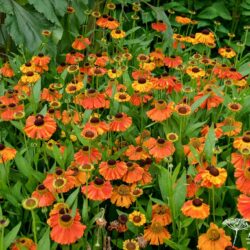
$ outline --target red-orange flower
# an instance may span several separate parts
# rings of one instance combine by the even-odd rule
[[[102,176],[107,180],[112,180],[121,179],[127,171],[127,167],[125,163],[126,162],[121,161],[109,160],[106,162],[101,162],[99,166],[99,171]]]
[[[167,67],[172,68],[176,68],[180,65],[181,65],[183,61],[181,57],[180,56],[176,56],[172,55],[174,56],[166,57],[164,59],[164,63]]]
[[[175,148],[172,142],[166,140],[162,138],[157,139],[152,138],[150,145],[148,145],[149,151],[150,154],[154,157],[161,160],[162,159],[170,156],[175,152]]]
[[[238,197],[237,204],[237,208],[242,217],[246,219],[246,220],[250,220],[250,197],[244,194],[242,194]]]
[[[172,222],[171,213],[169,207],[166,205],[158,204],[156,204],[152,206],[152,222],[157,222],[164,226],[168,225]]]
[[[101,160],[102,156],[100,152],[99,152],[97,148],[95,148],[91,147],[91,148],[87,146],[83,146],[78,152],[74,154],[74,158],[77,164],[81,165],[88,164],[94,164],[98,163],[99,160]]]
[[[153,29],[159,32],[163,32],[167,30],[167,26],[164,22],[163,24],[163,21],[159,21],[151,24],[152,29]]]
[[[146,112],[147,116],[152,120],[157,122],[161,122],[167,119],[172,115],[173,109],[173,104],[172,102],[168,104],[163,100],[158,100],[154,102],[155,107],[152,109]]]
[[[56,200],[54,195],[42,184],[41,184],[37,186],[36,190],[32,193],[32,197],[36,198],[38,201],[38,207],[46,207],[52,205],[54,202]]]
[[[44,116],[40,114],[36,115],[32,115],[27,118],[26,123],[24,130],[27,136],[34,139],[42,139],[47,140],[53,135],[56,130],[56,123],[54,120],[54,119],[47,115],[45,116]]]
[[[95,180],[88,184],[90,185],[86,186],[83,186],[81,190],[83,194],[85,194],[89,199],[97,201],[103,201],[108,199],[112,196],[111,195],[113,189],[112,186],[109,181],[105,181],[101,178],[98,178],[98,176]]]
[[[129,145],[129,146],[125,152],[125,154],[129,159],[130,160],[144,160],[149,156],[148,154],[143,147],[139,146]]]
[[[58,207],[61,208],[56,211],[54,207],[53,212],[54,213],[50,213],[50,217],[47,222],[52,229],[50,233],[51,239],[56,242],[63,245],[67,245],[75,243],[76,241],[82,237],[86,228],[87,227],[80,222],[81,218],[78,210],[76,210],[75,216],[72,216],[71,211],[67,208],[62,208]]]
[[[144,172],[143,168],[138,165],[137,163],[133,162],[128,162],[126,163],[127,167],[127,171],[125,175],[123,176],[122,180],[127,183],[135,183],[141,180]]]
[[[242,165],[236,168],[234,175],[236,179],[236,185],[237,189],[241,191],[241,192],[245,194],[250,195],[250,166],[245,166],[244,167],[244,162]],[[246,165],[246,161],[245,164]],[[248,162],[249,164],[249,161]]]
[[[34,241],[30,239],[25,237],[21,237],[21,238],[16,239],[12,245],[11,245],[10,249],[13,250],[20,250],[24,249],[31,250],[37,250],[37,245],[33,242]]]
[[[91,44],[90,40],[87,38],[85,38],[81,35],[79,35],[79,37],[78,35],[72,44],[72,47],[77,50],[83,50]]]
[[[14,76],[14,74],[15,76],[14,71],[11,67],[9,63],[5,63],[0,69],[0,74],[1,74],[5,77],[10,78]]]
[[[71,52],[66,54],[66,58],[65,62],[68,64],[72,64],[75,65],[82,61],[83,61],[84,57],[84,55],[78,52],[73,51]]]
[[[118,113],[114,116],[114,120],[109,124],[110,128],[110,131],[119,132],[123,132],[127,130],[132,124],[132,118],[130,117],[125,113]]]

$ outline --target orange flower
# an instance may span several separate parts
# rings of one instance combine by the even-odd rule
[[[152,88],[153,86],[152,82],[147,80],[146,78],[140,77],[140,78],[132,83],[132,86],[134,90],[139,92],[141,93],[145,93],[149,92]]]
[[[237,202],[237,208],[242,217],[246,219],[246,220],[250,220],[250,197],[244,194],[242,194],[238,197]]]
[[[106,26],[107,20],[109,16],[105,14],[103,15],[99,18],[98,19],[96,22],[96,25],[102,28],[106,28]]]
[[[76,65],[80,62],[83,61],[84,57],[84,55],[78,52],[73,51],[71,52],[66,54],[66,58],[65,61],[67,64]]]
[[[164,59],[164,63],[167,67],[172,68],[176,68],[180,65],[181,65],[183,61],[181,57],[180,56],[176,56],[172,55],[174,56],[166,57]]]
[[[9,161],[15,158],[16,153],[16,149],[8,147],[7,148],[4,144],[0,143],[0,163],[4,163]]]
[[[181,103],[177,105],[176,104],[175,109],[178,114],[178,115],[183,116],[187,116],[191,114],[191,108],[188,104],[182,103]]]
[[[192,200],[190,200],[184,203],[181,209],[182,213],[186,216],[196,219],[204,219],[208,217],[209,215],[209,211],[210,209],[208,205],[202,202],[204,201],[200,200],[202,199],[196,198]]]
[[[78,35],[72,44],[73,49],[79,50],[83,50],[91,44],[90,40],[88,38],[84,38],[82,35],[79,35],[79,37]]]
[[[200,159],[196,159],[198,158],[192,153],[190,146],[194,148],[197,152],[199,156],[201,156],[203,152],[205,143],[205,138],[203,137],[198,138],[194,137],[195,138],[190,138],[190,142],[186,145],[184,145],[184,152],[186,156],[187,154],[188,161],[190,164],[194,164],[198,163]]]
[[[10,89],[6,91],[4,95],[5,96],[0,96],[0,103],[6,105],[8,105],[12,103],[18,104],[19,100],[18,95],[18,91],[16,90],[12,90]]]
[[[9,63],[5,63],[0,69],[0,74],[4,76],[4,77],[11,78],[15,75],[14,72],[14,71],[11,67]]]
[[[160,20],[161,21],[158,21],[154,23],[151,24],[152,29],[157,31],[159,32],[163,32],[167,30],[167,25]]]
[[[206,44],[204,45],[214,44],[215,42],[214,34],[210,31],[206,29],[202,30],[201,32],[197,32],[195,35],[195,40],[199,43]]]
[[[208,166],[205,170],[201,170],[201,180],[202,178],[201,186],[209,188],[213,187],[213,186],[217,188],[221,187],[225,182],[227,177],[227,172],[225,169],[221,168],[217,168],[211,165],[212,166]]]
[[[234,166],[235,168],[244,169],[248,167],[250,167],[250,160],[249,155],[244,155],[237,153],[232,153],[231,156],[231,162]]]
[[[130,186],[128,186],[123,184],[119,186],[115,186],[112,192],[110,200],[111,202],[112,203],[119,207],[122,207],[129,208],[131,204],[135,201],[135,197],[132,195]]]
[[[32,197],[36,198],[38,201],[38,207],[44,207],[51,206],[54,202],[56,199],[54,195],[42,184],[41,184],[37,186],[36,190],[32,193]]]
[[[250,135],[246,134],[242,136],[234,139],[233,146],[235,148],[239,150],[248,149],[250,150]]]
[[[24,249],[31,250],[37,250],[37,245],[33,242],[34,241],[30,239],[25,237],[21,237],[14,241],[15,242],[11,245],[10,249],[13,250],[20,250]]]
[[[224,73],[226,74],[226,78],[234,80],[239,80],[243,78],[243,75],[238,72],[235,68],[230,68]]]
[[[48,221],[49,226],[52,227],[50,234],[52,240],[62,245],[67,245],[75,243],[78,239],[82,238],[83,235],[86,228],[87,227],[80,222],[81,218],[79,213],[77,209],[74,218],[69,210],[70,209],[61,209],[56,213],[51,215]]]
[[[245,166],[244,167],[244,162],[242,165],[236,168],[234,175],[237,180],[236,181],[236,185],[237,189],[241,191],[241,192],[245,194],[250,195],[250,166]],[[245,164],[246,165],[246,161]],[[248,162],[249,164],[249,161]]]
[[[32,115],[27,118],[26,123],[24,130],[28,137],[35,139],[41,139],[48,140],[53,134],[56,130],[56,122],[50,116],[46,115],[44,116],[40,114],[36,115]]]
[[[56,101],[62,98],[62,94],[61,94],[56,90],[52,88],[48,87],[50,88],[43,88],[41,95],[41,100],[44,100],[49,102]]]
[[[120,24],[117,20],[112,17],[108,17],[107,20],[107,22],[105,24],[105,28],[112,30],[116,29],[118,28]]]
[[[147,116],[152,120],[157,122],[161,122],[166,120],[167,119],[172,115],[173,109],[173,104],[172,102],[168,104],[163,100],[156,100],[154,103],[155,107],[152,109],[146,112]]]
[[[76,96],[74,101],[75,103],[80,105],[85,109],[96,109],[105,107],[105,98],[104,94],[98,92],[94,89],[88,89],[85,94],[82,94],[82,93]]]
[[[223,130],[221,128],[217,127],[214,129],[214,130],[216,138],[218,139],[222,137],[223,135]],[[207,133],[208,135],[209,130],[209,126],[207,125],[206,125],[202,128],[201,133],[201,135],[205,137],[206,137]]]
[[[99,166],[99,173],[107,180],[112,180],[121,179],[127,171],[127,167],[125,163],[126,162],[121,161],[109,160],[106,162],[101,162]]]
[[[89,140],[94,140],[96,139],[98,135],[96,130],[92,128],[84,128],[81,133],[81,135],[84,139]]]
[[[80,113],[75,110],[71,110],[72,109],[68,110],[64,110],[62,113],[62,122],[65,126],[66,125],[70,123],[79,124],[80,122]]]
[[[88,185],[90,186],[82,186],[82,190],[81,188],[82,193],[86,195],[89,199],[97,201],[103,201],[108,199],[111,197],[112,189],[113,189],[112,186],[109,181],[105,181],[101,178],[97,178]]]
[[[126,163],[127,167],[127,171],[125,175],[123,176],[122,180],[127,183],[135,183],[141,180],[144,172],[143,168],[142,168],[136,163],[132,162],[128,162]]]
[[[34,84],[35,83],[39,80],[41,76],[38,73],[29,71],[30,72],[28,72],[21,76],[21,81],[24,83]]]
[[[144,229],[144,238],[148,241],[150,245],[160,245],[164,243],[164,241],[170,239],[171,237],[170,233],[167,230],[161,223],[157,222],[152,222],[148,227]]]
[[[153,139],[149,145],[148,144],[149,152],[153,157],[154,157],[161,160],[164,158],[171,156],[175,151],[175,148],[172,142],[166,140],[162,138],[157,139],[151,138]]]
[[[187,175],[187,192],[186,197],[189,198],[193,198],[191,197],[195,196],[196,192],[197,192],[199,187],[195,182],[193,178],[189,175]]]
[[[24,106],[23,104],[19,105],[18,105],[14,103],[12,103],[8,104],[8,105],[4,111],[0,113],[0,116],[3,121],[9,121],[15,119],[15,114],[20,112],[24,112]]]
[[[93,116],[89,121],[89,122],[85,124],[85,129],[91,129],[95,130],[98,134],[99,135],[101,135],[108,131],[109,129],[108,124],[107,126],[106,122],[102,121],[97,117]]]
[[[184,25],[192,23],[192,20],[190,18],[183,16],[176,16],[175,19],[176,22]]]
[[[238,135],[241,131],[242,127],[242,122],[236,121],[235,120],[233,117],[226,117],[223,122],[217,123],[216,122],[216,127],[218,128],[222,128],[224,135],[230,136],[234,136]],[[224,128],[225,126],[226,130],[225,132]]]
[[[38,56],[33,56],[31,60],[31,64],[32,63],[38,67],[40,68],[39,73],[40,71],[42,72],[43,70],[48,71],[48,65],[51,59],[50,57],[43,54],[44,53],[39,53]]]
[[[110,128],[110,131],[119,132],[123,132],[127,130],[132,124],[132,118],[126,115],[128,114],[124,113],[118,113],[114,116],[114,120],[109,124]]]
[[[94,164],[98,163],[99,160],[101,160],[102,156],[100,152],[99,152],[97,148],[91,148],[87,146],[83,146],[78,152],[74,154],[74,158],[77,164],[81,165],[88,164]]]
[[[152,208],[152,223],[155,222],[157,222],[164,226],[168,225],[172,222],[170,209],[169,208],[167,205],[158,204],[154,204]]]
[[[209,95],[207,99],[199,106],[203,109],[211,110],[209,109],[214,108],[215,108],[219,106],[223,101],[224,100],[222,96],[216,95],[217,94],[213,91],[213,87],[215,90],[217,87],[217,86],[212,84],[208,84],[204,87],[203,91],[199,92],[194,98],[194,101],[196,101],[203,97],[204,96],[208,94]]]
[[[75,178],[71,175],[73,175],[73,171],[70,170],[66,171],[62,170],[64,169],[57,168],[54,173],[50,173],[48,174],[43,182],[44,186],[51,192],[53,193],[55,192],[59,193],[63,193],[67,192],[73,188],[74,188],[75,184]]]
[[[199,236],[198,242],[198,246],[197,246],[199,250],[223,250],[229,245],[231,245],[231,237],[226,235],[225,236],[225,231],[217,226],[216,224],[212,223],[210,223],[210,227],[207,231],[207,232]]]
[[[219,47],[218,52],[222,57],[227,58],[231,58],[236,56],[236,53],[232,48],[228,47],[222,47],[224,48],[220,48]]]
[[[142,148],[144,147],[138,146],[129,145],[129,146],[125,152],[125,154],[129,159],[130,160],[144,160],[149,156],[147,152]]]

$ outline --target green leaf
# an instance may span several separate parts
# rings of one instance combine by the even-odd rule
[[[8,249],[8,248],[13,242],[16,238],[17,235],[19,231],[21,226],[21,222],[19,222],[4,238],[4,248],[7,249]]]
[[[40,99],[41,87],[41,77],[35,84],[33,88],[33,95],[34,101],[35,103],[39,103]]]
[[[78,195],[80,189],[78,187],[74,192],[70,194],[71,195],[67,198],[66,202],[69,206],[70,208],[72,206]]]
[[[209,128],[208,135],[207,133],[204,149],[205,155],[208,162],[212,162],[211,161],[213,154],[213,150],[215,146],[216,138],[213,125]]]
[[[160,167],[160,173],[158,177],[158,179],[160,190],[162,197],[162,198],[164,201],[164,202],[168,203],[168,193],[169,195],[168,189],[168,185],[169,175],[168,170],[163,167]]]
[[[185,201],[186,195],[186,186],[187,188],[186,181],[186,170],[184,169],[181,176],[178,180],[174,189],[173,199],[174,203],[175,213],[174,212],[175,218],[177,218],[181,211],[181,208]]]
[[[41,35],[42,30],[47,28],[49,24],[39,13],[31,12],[33,11],[28,11],[14,1],[10,0],[8,1],[12,3],[13,9],[13,15],[7,15],[5,22],[6,27],[10,35],[16,44],[17,45],[22,45],[26,48],[33,52],[39,47],[42,42]]]
[[[24,157],[23,158],[19,152],[18,152],[15,157],[15,162],[18,169],[22,174],[28,178],[32,175],[33,169]]]
[[[199,106],[200,108],[200,106],[209,96],[209,94],[205,95],[200,98],[192,104],[191,109],[193,113]]]
[[[48,227],[40,240],[39,239],[38,245],[38,249],[41,250],[46,250],[50,249],[50,228]]]

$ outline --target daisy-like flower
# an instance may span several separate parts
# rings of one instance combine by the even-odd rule
[[[98,135],[102,135],[103,134],[109,130],[109,128],[106,122],[102,121],[97,117],[94,116],[90,118],[89,123],[88,121],[85,125],[85,129],[92,129],[96,130],[96,131]]]
[[[140,78],[132,83],[132,86],[134,90],[139,92],[142,93],[147,93],[152,89],[153,85],[153,83],[145,78],[141,77]]]
[[[81,165],[88,164],[94,164],[98,163],[99,160],[101,160],[102,156],[98,149],[93,147],[83,146],[78,152],[74,154],[74,158],[77,164]]]
[[[131,194],[131,190],[130,186],[129,186],[122,184],[119,186],[115,186],[113,189],[112,194],[110,198],[111,203],[115,204],[116,206],[121,207],[129,208],[131,204],[135,201],[135,197]]]
[[[223,131],[223,134],[229,136],[235,136],[239,134],[241,132],[242,128],[242,122],[236,121],[235,120],[233,117],[226,117],[222,122],[218,123],[216,123],[216,127],[221,129],[224,130],[223,128],[226,128],[226,131]]]
[[[135,183],[141,180],[144,172],[143,168],[139,166],[140,165],[134,162],[128,162],[126,163],[127,167],[127,171],[123,177],[122,180],[127,183]]]
[[[196,42],[201,43],[206,45],[210,44],[214,44],[215,43],[215,39],[214,34],[210,31],[206,29],[205,29],[200,32],[198,32],[195,34],[195,38]]]
[[[210,209],[208,205],[202,202],[204,201],[200,200],[202,199],[196,198],[192,200],[190,200],[184,203],[181,209],[182,213],[186,216],[196,219],[204,219],[208,217]]]
[[[109,160],[106,162],[101,162],[99,166],[99,173],[107,180],[114,180],[121,179],[127,171],[127,167],[125,163],[126,162],[121,161]]]
[[[90,89],[86,90],[85,94],[82,94],[82,93],[76,96],[74,100],[75,103],[80,105],[85,109],[93,109],[104,108],[106,104],[104,94],[98,92],[94,89]]]
[[[246,166],[246,162],[247,163],[249,164],[249,160],[245,160],[245,167],[244,165],[244,161],[243,164],[236,168],[234,175],[236,179],[236,185],[237,189],[241,191],[241,192],[245,194],[250,195],[250,165]]]
[[[115,100],[122,103],[125,102],[129,102],[131,98],[130,95],[125,92],[117,92],[116,94],[115,92],[114,99]]]
[[[246,219],[246,220],[250,220],[250,197],[244,194],[242,194],[238,197],[237,202],[237,208],[242,217]]]
[[[62,245],[67,245],[75,243],[76,241],[82,237],[86,228],[87,227],[80,222],[81,218],[78,210],[76,210],[76,212],[74,216],[72,216],[71,212],[69,209],[65,208],[66,209],[62,208],[61,209],[50,214],[50,217],[47,222],[52,229],[51,230],[50,235],[52,240]]]
[[[195,79],[205,76],[205,71],[203,69],[199,68],[196,66],[189,66],[188,68],[187,66],[186,72],[190,77]]]
[[[227,177],[227,171],[223,168],[218,168],[211,165],[212,166],[208,166],[205,170],[201,170],[201,186],[209,188],[213,187],[213,186],[217,188],[221,187],[225,182]]]
[[[60,92],[50,87],[48,88],[43,88],[41,95],[41,100],[44,100],[49,102],[56,101],[62,98],[62,94],[58,93]]]
[[[189,18],[185,16],[176,16],[175,19],[176,22],[180,24],[184,25],[192,23],[192,20]]]
[[[165,32],[167,30],[167,26],[164,22],[163,24],[163,21],[160,20],[156,22],[151,24],[151,27],[152,29],[157,31],[158,32]]]
[[[228,47],[222,47],[224,48],[220,48],[219,47],[218,52],[222,57],[230,59],[231,58],[236,56],[236,53],[232,48]]]
[[[90,40],[88,38],[84,38],[82,35],[78,35],[80,36],[77,36],[72,44],[72,48],[76,50],[83,50],[91,44]]]
[[[51,206],[54,202],[56,199],[52,192],[49,191],[45,186],[46,185],[41,184],[37,186],[36,190],[32,193],[32,197],[36,198],[38,201],[38,207],[44,207]]]
[[[68,170],[72,171],[72,175],[75,179],[75,187],[77,187],[81,186],[81,185],[86,183],[86,181],[90,178],[91,174],[91,173],[94,169],[94,166],[90,164],[88,164],[80,165],[75,162],[72,162],[68,169]]]
[[[31,250],[37,250],[37,246],[33,241],[33,240],[26,237],[22,237],[17,239],[16,239],[12,245],[10,247],[11,250],[20,250],[24,249]]]
[[[30,62],[26,62],[26,63],[20,66],[20,71],[24,74],[28,73],[29,72],[34,72],[36,71],[36,67],[35,67],[34,63]]]
[[[172,102],[168,104],[163,100],[156,100],[154,103],[154,108],[146,112],[147,116],[152,120],[157,122],[161,122],[169,118],[172,114],[174,107]]]
[[[114,120],[110,122],[109,126],[110,130],[110,131],[119,132],[123,132],[127,130],[132,124],[132,118],[130,117],[125,113],[118,113],[114,116]]]
[[[177,111],[178,115],[183,116],[187,116],[191,114],[191,108],[188,104],[182,103],[175,106],[176,113]]]
[[[144,160],[149,156],[148,154],[143,147],[139,146],[129,145],[129,146],[125,152],[125,154],[131,161]]]
[[[73,51],[70,51],[72,52],[66,54],[66,58],[65,61],[67,64],[76,65],[80,62],[83,61],[84,57],[85,56],[81,53]]]
[[[168,225],[172,222],[170,209],[169,208],[167,205],[157,204],[156,204],[152,206],[152,222],[157,222],[164,226]]]
[[[152,139],[149,145],[148,144],[149,153],[154,157],[161,160],[164,158],[171,156],[175,152],[175,148],[172,142],[166,140],[162,138],[157,139],[152,138]]]
[[[146,216],[142,213],[139,211],[134,211],[130,214],[129,214],[128,218],[130,222],[131,222],[136,226],[141,226],[145,224],[146,222]]]
[[[113,30],[117,29],[120,25],[120,23],[114,18],[110,16],[110,17],[107,18],[107,22],[105,24],[105,28],[110,29],[108,30]]]
[[[127,239],[129,240],[125,240],[123,243],[123,250],[137,250],[141,249],[139,247],[139,245],[137,241],[132,239]]]
[[[117,29],[113,30],[112,30],[110,34],[113,39],[121,39],[125,37],[126,35],[126,34],[123,30]]]
[[[11,67],[9,63],[5,63],[0,69],[0,74],[4,76],[4,77],[11,78],[15,75],[14,71]]]
[[[75,184],[75,178],[72,176],[73,172],[69,170],[70,171],[64,171],[63,169],[59,168],[58,168],[53,172],[55,173],[50,173],[48,174],[43,182],[43,184],[50,192],[55,193],[53,192],[59,193],[63,193],[67,192],[73,188],[74,188]]]
[[[120,77],[123,73],[124,72],[120,69],[118,69],[112,68],[114,69],[109,69],[107,72],[107,74],[111,79],[115,79]]]
[[[38,73],[30,71],[28,71],[28,72],[21,76],[21,81],[25,83],[33,84],[37,82],[40,78],[41,77]]]
[[[82,190],[81,188],[82,193],[86,195],[89,199],[97,201],[102,201],[106,200],[110,198],[112,193],[112,189],[113,189],[111,184],[109,181],[105,181],[101,178],[97,177],[95,180],[88,184],[90,185],[86,186],[82,186]]]
[[[235,148],[239,150],[245,149],[247,149],[245,148],[250,149],[250,135],[245,134],[245,135],[242,136],[234,139],[233,146]]]
[[[86,127],[82,130],[81,135],[81,136],[87,140],[90,140],[91,141],[96,139],[98,135],[97,131],[95,129],[87,127],[89,128],[86,128]]]
[[[225,249],[228,245],[231,245],[231,237],[226,235],[224,230],[220,228],[215,224],[214,223],[210,223],[210,226],[206,233],[203,234],[199,236],[198,242],[198,246],[197,246],[199,250],[217,250],[221,249],[221,250]]]
[[[36,65],[36,70],[38,66],[39,68],[39,72],[48,71],[49,67],[48,69],[48,64],[49,64],[51,59],[50,57],[43,54],[44,53],[40,53],[36,56],[33,56],[31,60],[31,63],[34,63],[35,67]]]
[[[16,149],[8,147],[7,148],[4,144],[0,143],[0,163],[4,163],[9,161],[15,158],[16,152],[17,152]]]
[[[52,118],[48,115],[42,116],[44,115],[39,114],[37,115],[32,115],[27,118],[26,123],[24,130],[24,131],[28,137],[35,139],[39,139],[48,140],[53,135],[56,130],[56,123],[53,118]]]
[[[165,57],[163,61],[165,65],[166,66],[170,68],[176,68],[183,63],[182,57],[173,55],[169,57]]]
[[[144,238],[148,241],[150,245],[160,245],[164,243],[164,240],[167,240],[171,238],[171,236],[167,229],[159,222],[152,222],[148,227],[144,229]]]

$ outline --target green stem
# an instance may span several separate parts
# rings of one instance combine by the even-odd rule
[[[37,238],[36,223],[35,214],[33,210],[31,210],[32,218],[32,229],[34,236],[34,240],[37,245]]]
[[[212,202],[213,216],[213,220],[215,223],[215,189],[213,185],[212,190]]]
[[[1,231],[1,242],[0,246],[1,248],[0,247],[1,250],[5,250],[4,247],[4,228],[2,228]]]

